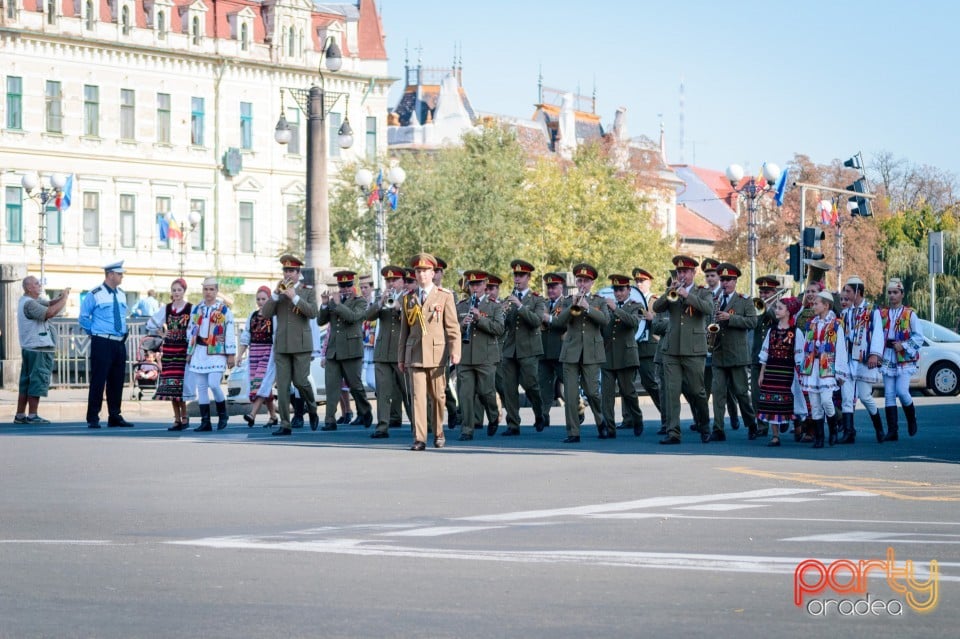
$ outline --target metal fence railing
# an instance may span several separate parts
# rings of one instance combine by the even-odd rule
[[[58,318],[51,320],[57,331],[57,339],[54,370],[50,384],[51,388],[69,388],[86,387],[89,383],[90,336],[82,332],[76,318]],[[140,357],[139,346],[143,337],[147,336],[145,319],[130,318],[127,323],[129,334],[127,342],[127,368],[125,384],[132,384],[134,368]]]

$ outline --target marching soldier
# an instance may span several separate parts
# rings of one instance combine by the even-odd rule
[[[400,427],[402,419],[401,407],[405,409],[408,417],[411,415],[409,401],[404,378],[398,366],[401,313],[400,302],[403,292],[403,268],[390,265],[382,268],[381,273],[385,282],[385,289],[379,300],[368,308],[366,316],[367,321],[376,320],[378,328],[374,351],[374,358],[377,398],[377,428],[370,438],[389,438],[388,428]]]
[[[505,316],[505,330],[503,342],[501,367],[504,373],[504,406],[506,410],[507,429],[502,435],[511,436],[520,435],[520,409],[519,386],[522,386],[533,409],[537,433],[543,430],[543,411],[538,375],[538,363],[543,351],[540,329],[546,305],[542,297],[530,289],[529,284],[534,266],[528,262],[517,259],[511,262],[514,280],[514,291],[504,300]]]
[[[610,316],[603,330],[606,358],[601,371],[602,411],[607,437],[616,438],[615,404],[616,388],[620,388],[623,419],[624,425],[632,426],[635,437],[643,433],[643,418],[636,391],[636,377],[639,364],[636,334],[640,321],[641,304],[630,301],[630,277],[612,273],[609,277],[616,299],[606,299]]]
[[[504,332],[504,313],[501,305],[483,299],[487,273],[479,270],[471,270],[464,273],[464,280],[470,292],[470,297],[457,303],[457,314],[460,322],[462,339],[461,354],[457,377],[462,419],[459,441],[472,441],[479,414],[482,418],[481,408],[485,410],[488,421],[488,435],[493,435],[497,431],[499,415],[495,387],[496,370],[501,357],[498,339]]]
[[[337,430],[336,416],[337,404],[333,399],[340,396],[341,380],[345,380],[355,401],[360,422],[366,428],[372,424],[372,407],[367,398],[361,378],[363,359],[362,323],[366,315],[367,301],[355,295],[356,272],[345,270],[334,273],[339,290],[338,295],[331,295],[325,291],[321,296],[321,304],[317,317],[318,325],[328,324],[325,372],[325,384],[327,400],[324,431]]]
[[[566,282],[564,276],[558,273],[546,273],[543,278],[546,289],[546,296],[541,335],[543,347],[543,355],[539,362],[539,383],[543,408],[543,427],[550,426],[550,409],[557,398],[557,386],[563,382],[562,374],[563,368],[560,358],[564,328],[555,321],[562,309],[562,300],[563,288]]]
[[[652,275],[642,268],[635,268],[632,273],[637,289],[640,293],[641,299],[639,303],[641,308],[636,340],[639,365],[638,370],[638,382],[650,397],[658,411],[661,412],[660,393],[659,383],[655,374],[654,358],[658,348],[659,338],[652,330],[655,317],[651,307],[653,301],[651,293]]]
[[[748,430],[748,439],[754,440],[758,435],[755,411],[750,398],[747,372],[750,362],[750,351],[747,341],[748,332],[757,326],[756,310],[752,298],[736,293],[736,284],[742,272],[735,265],[725,262],[718,265],[718,273],[722,290],[713,315],[720,330],[716,334],[713,351],[713,389],[714,421],[711,441],[725,441],[724,424],[724,411],[728,396],[735,398]]]
[[[712,293],[715,311],[722,291],[719,275],[717,271],[720,262],[713,258],[705,258],[700,265],[705,277],[706,287]],[[707,397],[707,402],[709,407],[712,391],[713,362],[712,349],[712,338],[708,334],[708,348],[705,366],[704,377],[705,390]],[[726,405],[730,415],[732,430],[739,430],[739,420],[736,402],[732,396],[727,396]],[[709,423],[709,414],[704,416],[702,422],[698,416],[698,423]],[[708,324],[715,320],[714,317]]]
[[[713,313],[712,295],[708,289],[695,286],[693,282],[697,261],[687,256],[677,255],[672,260],[677,270],[677,284],[654,302],[653,308],[655,312],[670,311],[670,324],[668,342],[663,354],[665,393],[663,404],[668,413],[667,436],[659,443],[669,445],[682,443],[679,423],[681,390],[686,389],[692,402],[691,407],[696,415],[708,415],[706,395],[703,385],[704,363],[707,351],[706,336],[706,323]],[[705,443],[711,439],[707,422],[701,426],[701,441]]]
[[[592,295],[590,291],[598,274],[594,267],[586,263],[580,263],[572,267],[578,292],[566,300],[556,323],[566,328],[560,358],[564,366],[564,394],[566,425],[568,437],[562,443],[580,443],[579,392],[582,387],[595,418],[600,438],[607,438],[607,432],[603,423],[601,401],[598,385],[601,366],[606,360],[603,344],[602,330],[609,318],[604,298]]]
[[[459,418],[458,400],[456,390],[455,370],[449,362],[449,353],[444,356],[445,396],[445,405],[448,421],[447,428],[452,430],[457,426]],[[433,277],[433,284],[437,287],[442,287],[442,281],[444,273],[448,266],[445,260],[439,257],[435,257],[437,264]],[[436,432],[432,420],[432,412],[428,412],[428,423],[430,432]],[[453,299],[456,303],[456,294]]]
[[[769,329],[778,324],[773,309],[774,304],[780,284],[775,275],[765,275],[754,280],[758,287],[760,300],[764,302],[764,311],[758,315],[758,323],[754,331],[751,345],[750,368],[751,377],[750,381],[751,399],[756,415],[758,411],[759,391],[760,392],[758,380],[761,368],[759,361],[759,355],[766,335]],[[766,429],[767,425],[763,422],[758,422],[758,428]]]
[[[496,303],[501,303],[500,297],[500,287],[504,281],[495,274],[487,273],[486,300]],[[504,380],[502,362],[501,358],[501,363],[497,368],[495,385],[497,394],[501,403],[505,403],[504,394]],[[498,340],[502,352],[503,340],[501,336]]]

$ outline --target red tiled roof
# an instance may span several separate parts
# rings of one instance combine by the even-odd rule
[[[718,241],[723,234],[723,230],[697,214],[682,204],[677,204],[677,234],[681,240],[700,239],[698,240]]]
[[[359,46],[359,56],[363,59],[387,60],[387,54],[385,48],[382,21],[376,10],[374,0],[360,0],[359,7],[359,22],[358,26]]]

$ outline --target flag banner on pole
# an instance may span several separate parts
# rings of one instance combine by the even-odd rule
[[[160,241],[165,242],[169,239],[169,223],[166,218],[166,216],[160,215],[157,218],[158,229],[158,233]]]
[[[781,207],[783,203],[783,200],[787,183],[788,169],[784,169],[779,177],[775,187],[775,192],[774,199],[777,206]]]

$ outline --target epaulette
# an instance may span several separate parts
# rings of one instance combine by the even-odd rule
[[[441,291],[453,294],[453,291],[450,289],[445,288],[441,286],[437,286],[437,289]]]
[[[102,284],[101,286],[98,286],[89,292],[92,294],[95,294],[99,292],[103,289],[103,288]]]
[[[314,285],[308,284],[302,284],[301,287],[305,289],[313,289],[314,287]]]
[[[748,299],[752,299],[752,298],[745,294],[741,293],[739,294],[738,294],[741,298],[746,300]]]
[[[534,291],[531,291],[531,294],[536,297],[540,297],[541,296],[538,292]]]

